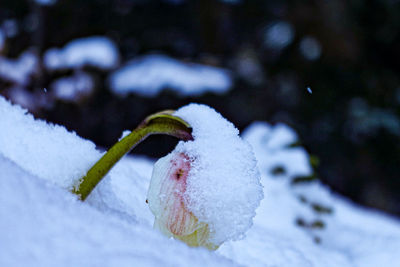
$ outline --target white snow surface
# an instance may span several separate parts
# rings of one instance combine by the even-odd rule
[[[147,55],[129,62],[119,69],[110,75],[109,79],[112,92],[121,96],[125,96],[130,93],[133,93],[149,97],[155,96],[165,89],[169,89],[182,96],[195,96],[200,95],[206,92],[212,92],[220,94],[227,92],[230,88],[232,83],[231,78],[227,71],[216,67],[208,66],[192,63],[184,63],[175,59],[162,55]]]
[[[261,183],[263,184],[265,197],[257,211],[253,227],[249,230],[245,239],[238,242],[226,242],[217,252],[232,259],[236,262],[248,266],[386,266],[396,266],[400,260],[400,221],[378,212],[359,207],[340,196],[334,194],[325,186],[318,182],[293,186],[290,182],[290,178],[299,175],[308,175],[312,173],[312,169],[307,162],[308,156],[305,150],[298,147],[292,148],[288,146],[297,139],[295,132],[285,125],[281,124],[273,126],[263,122],[255,122],[244,131],[243,137],[253,146],[262,176]],[[321,229],[300,228],[295,222],[297,218],[302,218],[308,222],[318,219],[325,223],[325,227]],[[310,206],[313,202],[333,208],[333,214],[320,214],[313,212]],[[275,166],[284,166],[286,173],[276,177],[270,173]],[[300,194],[307,199],[307,203],[300,203],[299,198]],[[318,236],[322,242],[318,244],[312,240]]]
[[[187,186],[184,197],[186,202],[186,206],[200,221],[208,224],[211,235],[211,241],[215,244],[219,244],[227,240],[235,240],[243,238],[245,233],[251,226],[255,211],[263,197],[263,193],[256,161],[254,154],[250,145],[239,137],[239,132],[232,123],[228,121],[213,109],[205,105],[191,104],[178,109],[174,114],[189,123],[193,130],[194,141],[180,141],[173,153],[182,153],[188,156],[191,162],[191,166],[187,180]]]
[[[242,136],[252,145],[258,162],[265,197],[257,210],[253,225],[242,240],[225,242],[215,253],[199,248],[190,248],[179,241],[167,239],[152,228],[153,217],[145,202],[154,160],[135,156],[127,156],[113,168],[84,203],[80,202],[67,190],[102,154],[92,142],[83,139],[61,127],[36,120],[24,110],[0,98],[0,266],[230,266],[239,264],[247,266],[397,266],[400,261],[400,221],[379,212],[360,207],[333,193],[325,186],[317,182],[294,186],[289,182],[293,176],[310,174],[312,170],[308,163],[308,156],[305,149],[288,147],[297,137],[294,131],[282,124],[274,126],[261,122],[254,123],[246,129]],[[294,223],[299,216],[308,222],[318,218],[326,224],[323,229],[301,228]],[[310,207],[313,201],[333,208],[333,214],[315,213]],[[286,172],[277,176],[270,173],[276,165],[284,166]],[[308,200],[302,204],[298,199],[301,194]],[[313,242],[314,237],[320,237],[320,244]]]
[[[182,243],[167,239],[156,232],[148,225],[126,220],[109,212],[97,210],[86,204],[79,201],[70,193],[44,180],[26,172],[14,163],[0,155],[0,216],[1,247],[0,254],[0,266],[187,266],[188,259],[192,260],[191,266],[203,266],[214,265],[229,266],[233,264],[220,256],[211,253],[203,249],[191,249]]]
[[[237,265],[224,257],[200,248],[189,248],[183,243],[168,239],[156,231],[152,229],[152,216],[145,202],[147,189],[151,175],[152,161],[141,157],[134,160],[126,158],[112,170],[89,197],[86,204],[78,201],[76,197],[63,188],[68,187],[86,172],[82,168],[87,170],[101,155],[95,148],[93,143],[82,139],[60,126],[49,125],[42,121],[36,120],[19,107],[11,104],[0,97],[0,164],[0,237],[0,266],[181,266],[185,266],[191,261],[191,266],[228,266]],[[144,176],[137,174],[138,169]]]
[[[106,70],[115,68],[119,63],[119,53],[117,48],[113,41],[105,37],[93,36],[74,40],[65,45],[63,48],[52,48],[46,51],[43,57],[44,64],[47,69],[51,70],[74,69],[81,68],[85,66],[91,66]]]
[[[25,110],[16,105],[12,106],[2,97],[0,97],[0,153],[13,161],[27,171],[39,177],[50,181],[64,188],[71,188],[76,181],[85,174],[89,167],[95,163],[102,154],[95,150],[95,146],[92,142],[84,140],[79,137],[74,133],[68,132],[64,127],[56,125],[48,124],[44,121],[36,120]]]
[[[11,59],[4,57],[0,56],[0,78],[4,79],[4,80],[12,82],[19,85],[25,85],[29,83],[31,76],[34,72],[37,67],[38,63],[38,58],[33,52],[29,51],[25,51],[16,59]]]
[[[80,71],[70,76],[60,78],[53,82],[51,86],[55,98],[62,100],[66,102],[77,102],[81,99],[89,95],[93,92],[94,88],[94,81],[92,77],[88,74],[84,72]]]

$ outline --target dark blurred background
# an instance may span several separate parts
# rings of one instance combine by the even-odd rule
[[[36,116],[62,125],[93,141],[100,147],[110,147],[125,129],[133,129],[147,114],[164,109],[177,108],[190,102],[204,103],[213,107],[231,121],[241,130],[258,119],[272,123],[285,122],[299,133],[302,144],[312,154],[319,158],[318,174],[320,179],[336,191],[362,204],[400,215],[400,74],[400,2],[396,0],[363,1],[357,0],[304,1],[244,0],[217,1],[205,0],[190,1],[186,0],[88,0],[84,1],[72,0],[2,0],[0,8],[0,93],[10,100],[27,108]],[[165,55],[185,64],[190,62],[227,70],[232,83],[229,91],[223,94],[208,92],[198,96],[177,94],[169,84],[156,98],[135,94],[117,95],[110,91],[109,75],[127,62],[154,53]],[[45,53],[51,48],[62,48],[73,40],[93,36],[106,37],[115,44],[119,56],[115,66],[105,68],[92,63],[55,69],[48,68],[43,62]],[[165,137],[155,137],[141,145],[134,151],[156,157],[164,155],[174,146],[175,139]],[[57,97],[55,81],[68,77],[72,87],[82,91],[72,97]]]

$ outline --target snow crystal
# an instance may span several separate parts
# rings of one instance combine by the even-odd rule
[[[13,82],[20,85],[26,85],[30,81],[30,77],[33,73],[37,67],[38,61],[36,56],[33,52],[27,51],[22,53],[18,59],[10,59],[0,56],[0,78],[9,81]]]
[[[107,69],[111,69],[117,66],[119,61],[119,55],[115,44],[110,39],[103,37],[88,37],[74,40],[69,43],[62,49],[52,48],[47,51],[44,55],[43,61],[46,68],[51,70],[55,70],[71,68],[81,68],[84,66],[92,66],[107,70]]]
[[[251,227],[255,211],[263,197],[262,187],[259,180],[260,176],[256,164],[256,160],[249,144],[238,136],[239,132],[234,126],[213,109],[203,105],[191,104],[177,110],[174,114],[188,122],[193,128],[194,141],[180,142],[174,151],[186,154],[191,160],[191,167],[187,181],[187,188],[185,194],[186,203],[188,208],[200,221],[208,224],[212,235],[211,239],[216,245],[228,240],[236,240],[244,237],[244,233]]]
[[[83,72],[76,72],[73,76],[60,78],[52,83],[51,87],[56,98],[68,102],[77,102],[82,98],[89,95],[93,92],[94,82],[91,76]]]
[[[123,67],[112,74],[109,79],[111,90],[118,95],[124,96],[131,92],[150,97],[156,95],[164,89],[170,89],[180,95],[187,96],[195,96],[200,95],[206,92],[225,93],[230,89],[232,81],[227,71],[214,67],[197,64],[191,64],[183,63],[177,60],[161,55],[149,55],[132,61],[128,63]]]

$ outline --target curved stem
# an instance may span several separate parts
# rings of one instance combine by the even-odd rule
[[[193,140],[190,125],[178,117],[172,115],[173,111],[164,111],[152,115],[148,117],[133,131],[110,148],[101,158],[101,159],[94,164],[84,177],[81,177],[80,184],[73,189],[72,192],[78,195],[81,200],[84,201],[94,188],[116,163],[126,154],[138,144],[152,134],[164,134],[171,135],[186,141],[189,140]]]

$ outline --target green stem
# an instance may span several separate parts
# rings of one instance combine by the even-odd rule
[[[173,111],[164,111],[152,115],[146,118],[135,130],[112,146],[107,153],[103,155],[101,159],[94,164],[84,177],[80,180],[80,184],[73,189],[72,192],[78,195],[81,200],[84,201],[94,188],[116,163],[126,154],[138,144],[150,135],[155,134],[164,134],[171,135],[186,141],[189,140],[193,140],[190,125],[178,117],[172,115]]]

